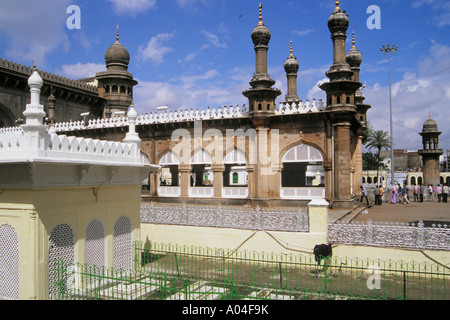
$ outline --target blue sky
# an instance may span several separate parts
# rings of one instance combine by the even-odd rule
[[[172,109],[211,107],[248,103],[241,93],[248,88],[254,71],[254,52],[250,34],[258,22],[259,0],[169,0],[2,0],[0,4],[0,57],[27,65],[34,59],[39,69],[76,79],[92,76],[105,69],[104,54],[107,48],[115,42],[116,24],[120,25],[120,42],[130,51],[131,59],[129,70],[140,83],[135,90],[135,105],[139,113],[153,112],[158,106],[167,105]],[[388,57],[380,53],[380,46],[395,43],[400,50],[392,56],[392,85],[394,116],[394,135],[397,148],[416,150],[421,148],[420,131],[429,114],[437,121],[442,134],[440,148],[450,148],[450,2],[446,0],[342,0],[340,6],[351,17],[346,50],[351,48],[351,32],[355,30],[357,47],[363,54],[361,80],[365,85],[366,103],[373,105],[367,116],[375,130],[389,131]],[[262,0],[264,22],[272,34],[268,56],[269,72],[284,95],[276,101],[281,102],[286,92],[286,77],[282,66],[289,54],[289,41],[293,40],[294,52],[300,63],[298,94],[302,100],[324,98],[324,94],[316,85],[326,80],[325,73],[332,63],[332,44],[326,23],[335,6],[334,0],[305,1],[293,0]],[[70,15],[65,12],[70,5],[77,5],[81,10],[81,30],[68,30],[66,23]],[[379,6],[381,14],[381,29],[369,29],[366,22],[372,15],[366,11],[370,5]]]

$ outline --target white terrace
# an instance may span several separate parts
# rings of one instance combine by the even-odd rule
[[[245,106],[225,106],[217,109],[204,108],[193,110],[160,111],[153,113],[148,113],[137,116],[136,125],[149,125],[153,124],[211,120],[218,119],[222,119],[243,118],[248,117],[248,111]],[[87,122],[81,121],[77,121],[61,123],[57,123],[53,126],[57,132],[63,132],[79,130],[118,127],[123,127],[128,126],[128,119],[124,115],[120,115],[107,119],[94,119]],[[313,100],[311,103],[308,99],[306,102],[299,101],[298,103],[286,104],[280,104],[275,111],[275,115],[279,116],[284,115],[297,114],[301,114],[324,111],[326,108],[321,100]],[[14,129],[0,129],[0,132],[7,132]]]
[[[60,163],[64,162],[73,163],[85,163],[107,165],[145,165],[140,153],[140,140],[135,130],[135,124],[137,115],[132,107],[126,120],[129,131],[124,141],[120,142],[105,141],[57,135],[53,127],[49,130],[42,122],[45,115],[43,106],[39,104],[40,91],[43,81],[36,69],[28,80],[31,93],[31,103],[27,105],[24,114],[27,123],[19,127],[2,129],[0,133],[0,163],[47,162]]]

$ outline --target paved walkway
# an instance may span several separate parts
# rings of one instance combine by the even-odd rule
[[[430,222],[425,224],[437,223],[446,224],[450,226],[450,202],[446,203],[438,203],[436,199],[434,202],[418,202],[410,201],[410,205],[384,203],[381,205],[373,205],[368,208],[360,207],[350,212],[345,212],[341,210],[329,210],[329,222],[340,220],[343,221],[365,221],[369,220],[380,222],[416,222],[420,220],[427,222]]]

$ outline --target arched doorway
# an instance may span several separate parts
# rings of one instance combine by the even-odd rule
[[[163,156],[159,162],[159,166],[161,166],[161,169],[159,179],[158,195],[162,197],[179,197],[181,193],[180,184],[180,174],[179,169],[180,159],[174,152],[170,151]]]
[[[0,105],[0,128],[6,128],[13,127],[15,123],[15,119],[13,113],[7,108],[1,104]]]
[[[202,149],[197,151],[193,156],[190,161],[191,168],[190,179],[189,197],[198,198],[209,198],[214,196],[214,190],[213,186],[214,180],[214,175],[212,169],[212,158],[210,154],[206,151]]]
[[[224,198],[248,198],[248,183],[247,162],[245,154],[241,150],[233,149],[226,154],[223,161],[224,165],[223,181],[222,196]]]
[[[284,199],[293,199],[308,200],[320,198],[321,199],[325,198],[325,171],[323,165],[323,157],[320,151],[310,145],[301,144],[290,149],[285,153],[282,159],[282,163],[283,167],[281,177],[281,188],[280,197]]]

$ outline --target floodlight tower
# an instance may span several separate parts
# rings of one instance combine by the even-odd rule
[[[386,54],[388,54],[389,68],[389,85],[390,107],[390,130],[391,152],[391,186],[393,185],[394,181],[394,168],[395,170],[394,161],[394,148],[393,127],[393,122],[392,101],[391,79],[391,55],[398,51],[398,47],[396,45],[392,45],[392,46],[389,44],[386,46],[383,45],[380,49],[381,53]]]

